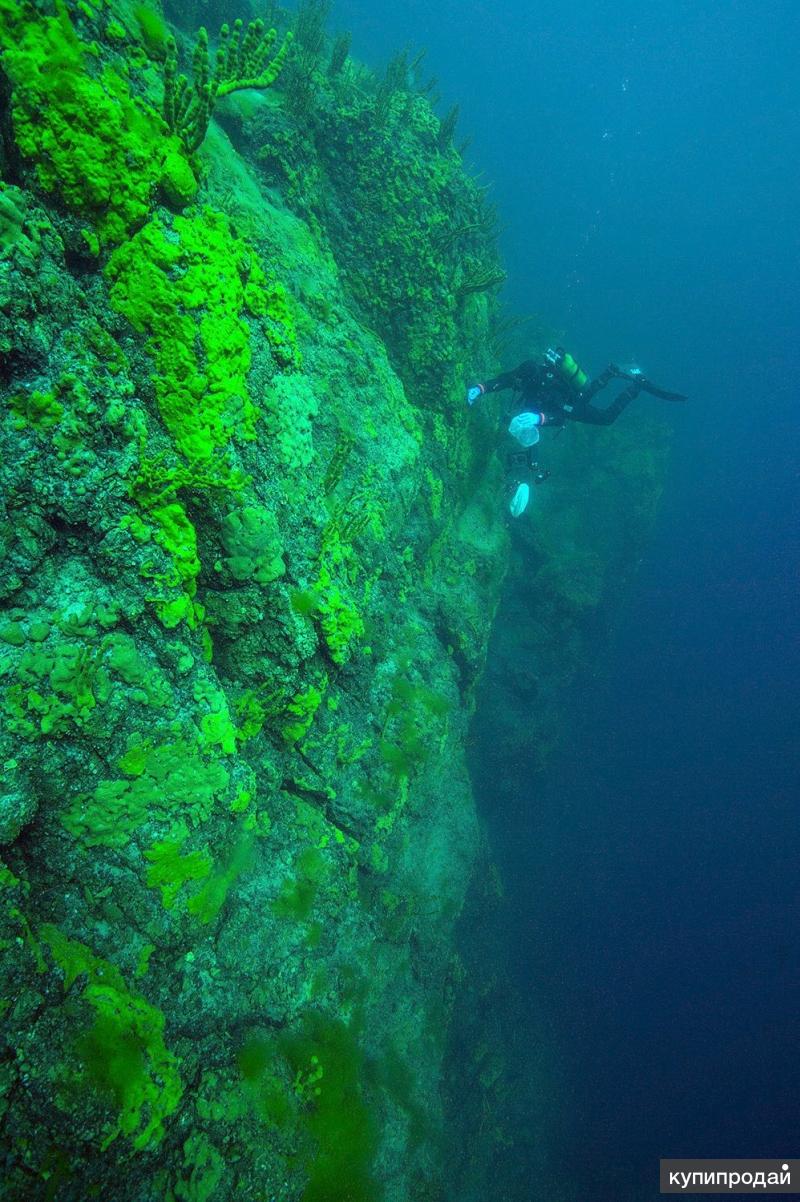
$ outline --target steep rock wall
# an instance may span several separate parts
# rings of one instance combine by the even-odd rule
[[[481,199],[425,99],[397,76],[381,83],[300,28],[296,63],[270,92],[245,90],[222,101],[197,152],[159,116],[170,47],[164,21],[141,5],[0,3],[3,103],[3,181],[0,185],[1,568],[0,681],[2,1003],[5,1050],[1,1069],[4,1197],[78,1199],[418,1199],[437,1196],[442,1159],[441,1064],[458,965],[452,938],[476,851],[476,819],[464,758],[465,735],[507,555],[487,418],[467,416],[459,387],[466,372],[485,368],[493,306],[483,285],[497,269]]]

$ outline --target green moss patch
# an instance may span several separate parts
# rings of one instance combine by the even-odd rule
[[[252,441],[258,412],[250,400],[246,379],[251,360],[248,328],[243,319],[246,304],[243,280],[253,253],[233,234],[227,217],[207,207],[192,217],[176,218],[171,227],[155,218],[112,255],[106,269],[113,305],[130,320],[136,330],[147,335],[147,344],[155,362],[154,382],[160,415],[178,450],[191,462],[207,462],[235,437]]]
[[[183,1091],[177,1060],[164,1046],[164,1014],[128,988],[118,968],[93,954],[84,944],[67,939],[54,925],[45,925],[40,933],[58,968],[64,973],[64,990],[69,990],[79,979],[86,978],[81,997],[94,1011],[94,1022],[79,1034],[74,1044],[75,1062],[64,1066],[59,1075],[70,1094],[87,1088],[105,1101],[116,1113],[100,1146],[103,1151],[121,1134],[130,1138],[135,1151],[159,1144],[165,1133],[164,1123],[176,1109]]]
[[[150,107],[132,98],[126,81],[109,66],[97,71],[94,47],[82,45],[63,6],[58,4],[55,16],[40,16],[31,4],[0,0],[0,42],[3,65],[12,85],[12,111],[14,135],[21,154],[34,163],[38,182],[45,191],[58,193],[65,203],[94,222],[102,243],[119,243],[147,219],[157,189],[165,175],[174,179],[182,152],[178,139],[169,134],[160,117]],[[185,199],[195,191],[183,172]]]

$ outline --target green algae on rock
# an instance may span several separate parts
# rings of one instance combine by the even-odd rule
[[[132,95],[126,78],[111,66],[99,67],[100,52],[97,43],[80,41],[64,5],[55,5],[53,14],[39,18],[33,5],[4,0],[0,9],[0,41],[3,51],[3,69],[12,85],[12,120],[17,151],[35,165],[36,182],[44,191],[58,194],[65,203],[94,222],[101,243],[119,243],[148,213],[154,192],[163,182],[170,196],[187,203],[197,190],[180,166],[180,141],[171,137],[155,111]]]
[[[461,559],[462,519],[489,459],[458,408],[443,420],[416,397],[405,346],[388,346],[367,321],[331,212],[311,213],[295,188],[266,179],[260,132],[235,147],[214,120],[193,159],[160,117],[160,30],[140,10],[2,2],[2,67],[10,96],[13,176],[3,183],[3,505],[0,651],[5,779],[0,826],[7,868],[2,891],[4,1018],[15,1066],[10,1078],[8,1196],[221,1197],[262,1198],[279,1183],[285,1199],[340,1196],[344,1179],[364,1197],[411,1198],[417,1181],[436,1178],[435,1134],[441,1122],[437,1066],[445,1044],[446,1014],[430,1002],[450,963],[449,935],[469,873],[476,823],[463,761],[463,738],[502,572],[502,535],[448,605],[444,564]],[[488,336],[489,303],[460,305],[454,293],[414,297],[422,324],[447,306],[446,380],[456,381]],[[446,194],[421,184],[442,224],[480,201],[454,158]],[[330,140],[351,141],[345,99],[326,84],[318,99]],[[269,113],[282,113],[323,179],[326,159],[274,88]],[[261,1047],[264,1071],[245,1071],[247,1048]],[[46,56],[59,66],[59,83],[40,69]],[[420,162],[439,153],[419,141]]]
[[[172,43],[194,39],[140,4],[0,0],[0,66],[10,102],[0,189],[0,675],[2,1004],[10,1067],[0,1075],[7,1198],[224,1199],[435,1198],[443,1174],[441,1072],[457,969],[452,934],[474,862],[479,833],[465,761],[466,734],[509,551],[488,420],[465,411],[459,385],[468,372],[489,368],[494,295],[465,285],[499,273],[488,211],[426,99],[398,78],[378,81],[298,16],[295,43],[270,89],[221,97],[192,153],[162,115],[163,71]],[[574,583],[586,552],[574,530],[573,568],[542,543],[541,582],[568,607],[592,606],[602,590]]]

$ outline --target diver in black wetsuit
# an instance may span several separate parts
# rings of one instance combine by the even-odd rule
[[[530,451],[539,439],[539,428],[547,424],[562,428],[569,420],[599,425],[611,425],[633,399],[643,392],[668,400],[683,401],[686,396],[657,388],[637,368],[626,372],[612,364],[591,383],[569,353],[560,347],[547,351],[542,360],[527,360],[514,369],[468,389],[467,402],[471,405],[484,394],[513,388],[518,395],[507,416],[511,417],[509,432],[525,448],[525,452],[515,452],[509,458],[509,469],[525,466],[530,470],[535,468]],[[613,378],[629,381],[627,386],[606,408],[596,408],[590,402]],[[512,516],[518,516],[526,509],[529,498],[529,484],[520,481],[510,504]],[[537,480],[545,477],[540,472]]]

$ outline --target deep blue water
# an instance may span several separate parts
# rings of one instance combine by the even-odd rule
[[[460,133],[474,136],[469,158],[494,181],[511,273],[506,296],[519,311],[541,313],[591,372],[614,360],[637,359],[653,377],[692,396],[688,405],[670,410],[676,442],[660,522],[618,624],[603,674],[576,684],[571,748],[552,770],[546,788],[507,813],[486,812],[510,891],[512,957],[520,984],[551,1017],[568,1088],[557,1152],[577,1198],[608,1202],[656,1198],[658,1156],[796,1156],[800,1063],[800,806],[798,570],[800,566],[800,350],[798,103],[796,62],[800,46],[800,6],[787,0],[604,0],[545,3],[438,0],[337,0],[332,24],[353,30],[355,54],[378,66],[403,44],[426,45],[446,104],[461,103]]]

